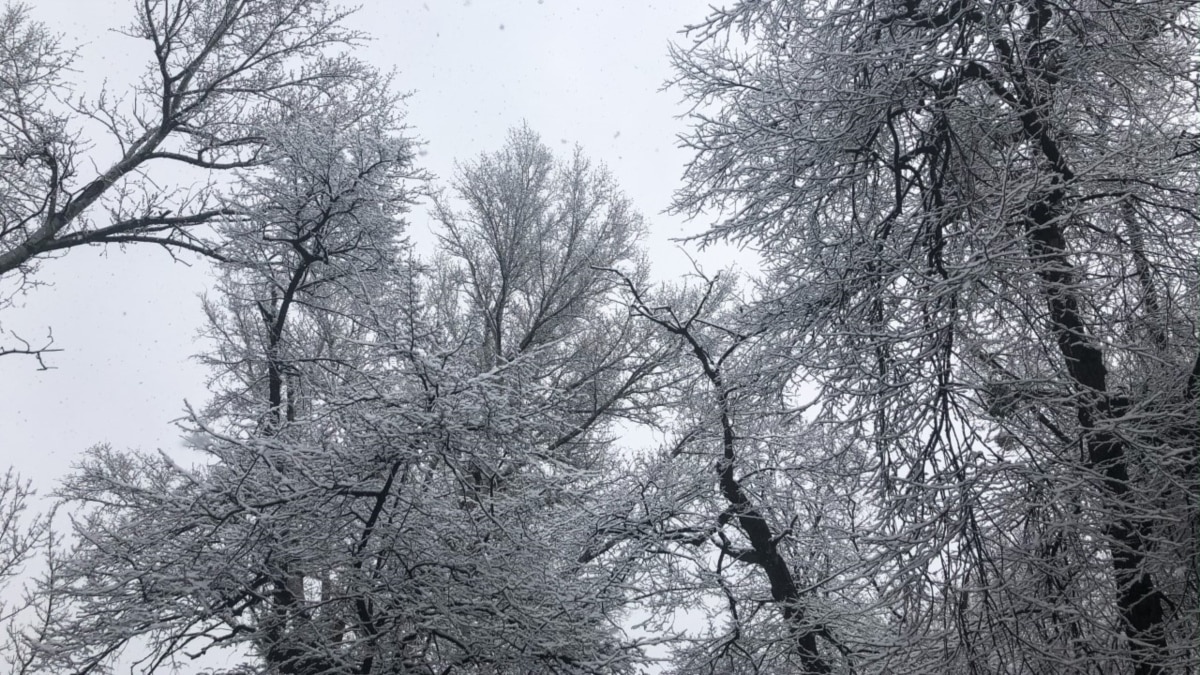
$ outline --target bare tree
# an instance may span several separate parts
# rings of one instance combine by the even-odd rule
[[[766,509],[779,504],[762,504],[746,482],[756,472],[747,468],[746,446],[754,443],[753,437],[734,420],[739,414],[737,399],[745,397],[740,385],[731,380],[728,365],[750,336],[716,324],[714,315],[734,289],[719,278],[705,278],[699,297],[687,308],[649,304],[635,284],[625,279],[634,311],[680,341],[699,370],[712,404],[703,424],[687,429],[670,454],[675,456],[705,440],[717,446],[716,459],[717,489],[726,506],[704,532],[717,549],[716,573],[726,597],[733,624],[731,636],[715,649],[709,665],[712,672],[724,661],[723,670],[732,672],[727,655],[734,649],[745,651],[740,635],[743,619],[738,614],[739,593],[727,586],[722,576],[726,560],[756,567],[767,580],[771,601],[778,606],[787,631],[785,654],[794,654],[801,673],[830,673],[829,661],[818,650],[817,635],[828,636],[829,630],[810,617],[796,574],[781,544],[790,535],[796,519],[785,529],[769,521]],[[725,533],[725,526],[733,522],[745,544],[739,546]],[[790,658],[776,662],[776,668]]]
[[[47,618],[52,608],[40,603],[36,597],[25,589],[16,589],[14,583],[27,573],[26,566],[39,555],[41,550],[51,547],[56,543],[51,527],[51,516],[47,514],[30,514],[31,502],[35,495],[30,483],[22,480],[10,469],[0,479],[0,626],[5,633],[0,639],[3,655],[0,661],[15,675],[29,673],[34,660],[26,638],[26,631],[37,632],[36,620]],[[53,559],[49,567],[53,571]]]
[[[855,651],[860,646],[888,639],[878,599],[878,578],[872,575],[871,549],[862,532],[873,525],[871,509],[856,502],[870,458],[830,430],[806,423],[795,409],[780,405],[771,379],[762,374],[762,326],[747,312],[733,276],[725,272],[711,277],[698,268],[692,276],[698,283],[647,289],[620,275],[632,310],[680,350],[677,375],[670,392],[669,439],[657,451],[646,455],[612,493],[613,506],[595,532],[586,556],[635,560],[641,606],[671,652],[667,673],[854,672],[870,659]],[[690,614],[685,628],[672,619],[682,612]]]
[[[676,52],[680,85],[698,106],[688,145],[696,151],[676,207],[695,214],[711,208],[722,214],[705,238],[743,241],[761,250],[769,270],[753,315],[762,337],[756,362],[785,407],[802,382],[820,388],[820,419],[876,457],[859,484],[870,485],[872,531],[858,539],[870,564],[852,572],[875,580],[887,630],[857,652],[888,672],[1128,672],[1144,675],[1194,671],[1197,592],[1195,551],[1198,341],[1195,321],[1200,285],[1193,254],[1200,244],[1196,204],[1200,127],[1197,115],[1195,3],[901,2],[734,2],[692,29],[697,42]]]
[[[636,281],[644,278],[647,268],[639,243],[645,226],[606,168],[593,166],[578,147],[567,160],[557,160],[534,132],[525,126],[511,130],[503,148],[460,166],[452,186],[461,208],[455,210],[445,196],[439,197],[436,212],[444,231],[441,236],[445,259],[440,265],[441,311],[452,321],[458,340],[478,345],[479,367],[487,370],[532,355],[548,385],[572,398],[584,416],[572,422],[576,430],[550,442],[550,449],[568,449],[581,454],[584,446],[572,441],[609,421],[625,416],[638,422],[663,383],[651,375],[663,364],[664,354],[646,326],[612,299],[617,279],[607,270],[619,266]]]
[[[222,259],[221,242],[204,226],[245,216],[227,197],[235,175],[268,164],[276,157],[271,129],[321,103],[336,84],[369,76],[368,69],[338,51],[361,37],[340,25],[347,12],[324,0],[152,0],[132,3],[135,17],[123,34],[147,45],[147,65],[138,83],[128,92],[105,91],[90,99],[71,90],[63,78],[75,58],[45,26],[33,20],[29,6],[9,5],[0,20],[0,275],[8,295],[35,282],[39,263],[61,251],[82,245],[150,243],[170,251],[187,251]],[[44,352],[27,346],[4,350]]]
[[[632,673],[642,645],[615,628],[628,602],[622,569],[580,561],[613,464],[605,454],[613,420],[651,414],[661,387],[657,347],[620,306],[610,306],[595,285],[572,291],[578,303],[546,320],[525,347],[502,356],[480,356],[485,320],[454,268],[444,261],[428,269],[407,252],[397,214],[411,196],[394,182],[409,173],[412,146],[401,138],[381,139],[370,119],[389,119],[382,104],[373,118],[352,105],[344,111],[364,118],[293,133],[298,152],[244,191],[250,222],[231,226],[219,298],[209,302],[217,396],[195,425],[191,443],[210,460],[202,467],[185,470],[160,457],[96,448],[62,492],[76,510],[80,544],[47,594],[70,603],[72,611],[54,626],[41,662],[57,672],[89,672],[110,662],[114,653],[137,639],[147,645],[135,666],[149,673],[174,659],[235,645],[249,650],[253,666],[271,673],[471,672]],[[634,251],[618,227],[598,233],[591,221],[577,230],[594,250]],[[540,283],[527,277],[514,283],[519,302],[557,308],[561,295],[539,302]],[[587,267],[559,272],[566,279],[599,277]],[[579,267],[587,257],[559,263]]]
[[[345,543],[344,525],[300,496],[322,482],[330,435],[345,433],[329,407],[338,401],[338,389],[354,383],[369,333],[362,323],[364,310],[395,283],[404,250],[400,217],[413,201],[413,142],[403,135],[396,98],[383,78],[363,74],[328,86],[307,111],[265,128],[274,137],[270,167],[244,179],[229,198],[244,216],[219,227],[226,246],[218,266],[220,299],[205,302],[215,351],[205,358],[214,370],[214,400],[204,414],[194,416],[193,445],[212,460],[208,467],[185,470],[163,456],[116,453],[104,446],[91,450],[79,473],[67,481],[61,495],[82,507],[75,529],[81,545],[64,557],[60,575],[42,585],[41,595],[64,608],[30,646],[41,669],[86,672],[99,668],[132,641],[145,640],[148,648],[135,663],[151,671],[177,658],[228,645],[248,646],[272,672],[296,673],[330,665],[329,653],[314,651],[304,585],[308,576],[342,571],[316,554],[316,541],[328,542],[321,550],[336,561],[330,542]],[[372,480],[346,465],[348,485]],[[155,569],[153,590],[135,581]],[[335,486],[322,503],[349,497]],[[294,517],[275,522],[270,517],[280,510]],[[318,512],[330,529],[321,534]],[[180,615],[180,604],[193,608]]]
[[[503,149],[461,166],[453,182],[454,193],[464,206],[456,213],[442,199],[436,213],[444,231],[441,238],[447,254],[456,266],[461,291],[483,322],[485,349],[500,359],[549,343],[570,333],[566,327],[575,325],[607,297],[614,279],[600,269],[624,264],[633,266],[637,275],[645,274],[637,245],[644,228],[641,217],[619,191],[607,169],[594,167],[578,147],[567,161],[557,160],[534,131],[525,126],[512,130]]]

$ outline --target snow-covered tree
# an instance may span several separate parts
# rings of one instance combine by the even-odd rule
[[[341,52],[361,37],[342,25],[346,12],[326,0],[154,0],[131,3],[134,18],[123,34],[144,42],[147,58],[144,73],[129,91],[103,91],[96,96],[75,91],[66,81],[75,57],[46,26],[33,20],[34,8],[10,4],[0,16],[0,225],[0,278],[5,284],[1,310],[14,292],[35,283],[38,265],[68,249],[84,245],[145,243],[222,258],[221,241],[205,226],[246,217],[229,199],[233,174],[270,164],[278,154],[271,146],[271,129],[287,119],[323,111],[306,108],[343,83],[370,77],[369,69]],[[50,346],[22,342],[0,347],[0,353],[41,354]]]
[[[432,305],[456,340],[476,349],[475,367],[484,370],[519,361],[535,361],[539,381],[558,396],[562,414],[563,437],[547,439],[549,451],[574,455],[567,461],[583,467],[591,455],[603,458],[602,444],[591,449],[580,437],[618,417],[640,422],[663,382],[651,376],[662,363],[659,343],[645,324],[636,320],[612,294],[619,280],[609,270],[619,268],[638,280],[648,271],[639,243],[644,222],[604,167],[596,167],[576,148],[569,159],[559,161],[527,125],[511,130],[503,148],[460,166],[452,184],[454,201],[440,195],[436,212],[443,229]]]
[[[481,295],[463,270],[488,266],[492,249],[452,249],[427,268],[400,239],[412,157],[386,94],[366,109],[355,95],[318,127],[289,124],[278,147],[295,151],[241,189],[247,220],[230,226],[218,294],[207,302],[213,339],[214,402],[195,418],[191,442],[209,461],[189,470],[160,457],[96,449],[61,492],[77,510],[77,546],[47,593],[70,608],[34,645],[46,669],[83,673],[106,664],[128,644],[146,673],[187,655],[236,646],[246,652],[250,673],[629,673],[641,656],[638,641],[623,635],[617,620],[628,602],[623,568],[584,561],[612,464],[606,452],[613,420],[651,415],[662,384],[659,364],[669,352],[624,310],[605,299],[614,281],[589,265],[626,266],[636,262],[636,215],[603,174],[578,173],[580,206],[542,230],[542,238],[571,237],[579,246],[564,252],[536,239],[510,241],[505,253],[536,272],[506,276],[511,321],[488,321],[495,306],[472,302]],[[520,326],[522,338],[498,354],[488,325]],[[488,237],[474,222],[457,221],[458,241]],[[594,194],[620,206],[594,207]],[[479,190],[520,187],[479,183]]]
[[[1126,672],[1140,675],[1191,672],[1197,665],[1197,401],[1200,373],[1197,177],[1200,173],[1197,6],[1194,2],[904,2],[760,0],[732,3],[692,29],[696,42],[677,51],[678,84],[697,105],[689,146],[696,152],[676,201],[680,211],[720,213],[705,238],[753,245],[766,262],[759,300],[743,319],[757,338],[755,368],[785,410],[805,391],[818,391],[818,422],[870,459],[842,479],[868,525],[851,537],[857,556],[810,586],[813,593],[855,575],[873,585],[874,609],[847,604],[826,611],[877,625],[851,640],[816,640],[822,657],[845,650],[847,668],[892,672],[1069,673]]]
[[[0,668],[14,675],[29,673],[35,659],[23,634],[28,624],[46,618],[49,608],[27,589],[18,587],[18,582],[29,573],[29,563],[46,550],[52,550],[56,541],[51,525],[52,518],[50,514],[31,513],[31,503],[36,495],[29,481],[23,480],[10,469],[0,479],[0,632]],[[56,560],[50,557],[45,560],[47,574],[53,574]]]
[[[743,295],[728,272],[710,276],[697,269],[693,283],[651,290],[623,278],[631,310],[677,346],[682,355],[671,391],[668,442],[657,451],[643,455],[634,472],[614,491],[614,508],[593,539],[588,555],[602,558],[616,552],[637,561],[640,604],[669,650],[668,673],[832,672],[857,667],[848,647],[864,635],[879,636],[881,626],[869,575],[846,573],[862,566],[857,530],[866,522],[857,502],[860,476],[869,461],[863,453],[830,430],[808,424],[795,408],[780,404],[770,378],[762,376],[759,346],[764,336],[761,326],[746,317]]]
[[[45,669],[94,669],[132,640],[147,640],[151,648],[141,663],[151,668],[187,649],[203,651],[215,644],[243,645],[276,672],[297,672],[297,658],[319,659],[322,655],[296,653],[306,645],[297,617],[306,575],[298,566],[312,560],[313,541],[337,542],[337,517],[331,516],[330,535],[305,540],[296,532],[319,533],[311,519],[322,511],[303,499],[337,448],[330,443],[343,431],[333,409],[342,387],[351,386],[368,356],[361,344],[370,334],[360,318],[403,272],[402,213],[412,204],[413,142],[402,135],[395,98],[382,78],[364,73],[314,94],[303,112],[263,127],[274,153],[269,170],[247,173],[228,199],[244,217],[220,227],[226,246],[218,270],[218,297],[205,302],[214,350],[205,358],[214,370],[212,404],[194,419],[193,446],[209,458],[200,468],[184,469],[162,457],[118,453],[98,447],[63,489],[63,496],[86,506],[75,526],[78,547],[65,558],[63,573],[42,590],[64,610],[33,643]],[[348,481],[369,480],[347,465]],[[154,589],[139,587],[153,569]]]

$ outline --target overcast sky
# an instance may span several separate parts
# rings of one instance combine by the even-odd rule
[[[650,224],[649,244],[659,278],[672,277],[688,266],[670,239],[703,226],[663,214],[689,155],[677,147],[676,136],[685,129],[678,91],[660,91],[671,73],[666,49],[686,24],[701,20],[709,10],[706,0],[638,1],[585,0],[367,0],[352,22],[376,38],[361,54],[380,69],[395,71],[397,89],[410,91],[406,114],[414,135],[426,143],[420,163],[441,178],[451,175],[455,161],[497,149],[509,128],[526,121],[552,147],[565,153],[577,142],[591,158],[607,165]],[[106,442],[117,448],[177,449],[179,432],[170,423],[182,416],[185,399],[198,407],[206,401],[205,370],[189,358],[203,347],[195,338],[201,319],[199,296],[210,277],[206,266],[174,264],[161,250],[147,249],[78,249],[45,264],[38,279],[48,284],[21,299],[25,306],[0,313],[0,327],[36,341],[52,328],[57,346],[66,350],[48,357],[53,370],[38,372],[33,361],[15,357],[0,358],[0,455],[46,490],[89,445]],[[129,0],[34,0],[32,12],[80,50],[73,79],[83,88],[95,91],[106,81],[113,91],[136,76],[148,59],[149,43],[113,33],[133,17]],[[417,239],[429,228],[429,216],[421,206],[409,218]],[[706,264],[716,268],[723,258],[710,254]]]

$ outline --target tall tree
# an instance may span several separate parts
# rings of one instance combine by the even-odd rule
[[[247,175],[230,200],[245,218],[221,226],[227,247],[218,268],[219,298],[206,302],[214,351],[205,358],[214,369],[214,401],[193,423],[192,445],[209,458],[206,466],[185,470],[164,457],[120,453],[97,447],[62,492],[85,507],[75,531],[82,544],[66,558],[62,577],[48,581],[42,593],[62,609],[30,643],[44,669],[87,672],[97,668],[132,640],[147,638],[150,649],[138,663],[151,671],[186,651],[197,654],[225,644],[247,646],[272,673],[316,672],[361,657],[351,646],[332,650],[314,631],[312,609],[306,605],[305,582],[340,574],[337,546],[355,535],[340,518],[354,519],[364,491],[373,489],[379,474],[360,462],[331,463],[343,448],[336,440],[347,431],[337,408],[342,390],[358,385],[371,357],[367,310],[405,279],[401,215],[412,204],[413,143],[402,135],[397,106],[384,78],[363,76],[328,88],[310,101],[306,111],[263,128],[275,153],[269,171]],[[316,617],[332,626],[329,610]]]
[[[320,127],[285,126],[294,155],[242,189],[251,221],[230,237],[218,298],[207,303],[217,348],[209,360],[217,369],[217,398],[194,422],[193,446],[209,458],[206,466],[185,470],[162,458],[97,449],[63,491],[80,513],[77,532],[82,543],[47,594],[71,602],[70,611],[36,641],[46,668],[81,673],[105,666],[116,650],[138,638],[150,646],[139,666],[148,672],[182,655],[237,645],[250,651],[252,667],[271,673],[496,672],[631,673],[641,646],[616,628],[626,601],[622,569],[580,561],[611,463],[604,452],[613,420],[651,414],[660,385],[657,348],[633,320],[603,298],[612,283],[585,262],[622,265],[637,252],[629,237],[637,214],[612,208],[577,214],[575,232],[587,256],[538,262],[538,241],[520,240],[508,251],[567,280],[543,286],[548,276],[511,277],[512,307],[549,307],[532,334],[502,354],[484,350],[489,318],[462,269],[488,263],[488,252],[453,252],[461,267],[444,258],[427,271],[397,238],[402,230],[394,218],[410,196],[397,181],[411,172],[411,144],[395,134],[385,96],[372,111],[345,95],[347,105]],[[477,231],[464,224],[456,231],[464,238]]]
[[[1196,3],[904,2],[774,0],[734,3],[693,28],[697,43],[676,52],[680,85],[699,107],[688,143],[695,153],[676,207],[695,214],[710,208],[723,214],[705,237],[753,244],[764,256],[767,277],[753,315],[763,336],[758,367],[785,406],[803,382],[820,389],[820,419],[875,455],[856,484],[872,486],[861,564],[851,572],[873,579],[888,631],[856,646],[860,661],[891,672],[1190,672],[1197,664],[1196,421],[1200,350],[1195,322],[1200,282],[1193,254],[1200,246],[1195,201],[1199,171]]]

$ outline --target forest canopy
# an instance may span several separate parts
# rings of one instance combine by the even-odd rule
[[[1200,68],[1196,2],[740,0],[698,15],[671,47],[671,89],[692,106],[681,142],[690,157],[670,209],[704,228],[688,246],[749,246],[762,262],[750,276],[702,267],[660,282],[646,238],[657,222],[641,213],[614,173],[579,146],[555,148],[524,123],[439,178],[428,173],[397,82],[358,56],[367,36],[350,28],[349,11],[328,0],[149,0],[132,4],[128,33],[143,43],[146,68],[132,90],[89,98],[67,82],[75,57],[28,6],[9,5],[0,26],[0,280],[20,294],[80,246],[157,246],[208,266],[213,282],[201,305],[209,399],[180,424],[191,458],[94,445],[43,505],[12,471],[0,482],[0,620],[6,628],[0,660],[11,673],[173,672],[223,653],[229,674],[300,675],[399,673],[932,673],[1185,675],[1200,669],[1197,449],[1200,445]],[[53,347],[9,337],[0,359],[53,360]],[[427,207],[435,235],[424,251],[414,244],[414,217]],[[100,140],[120,149],[111,163],[92,153]]]

